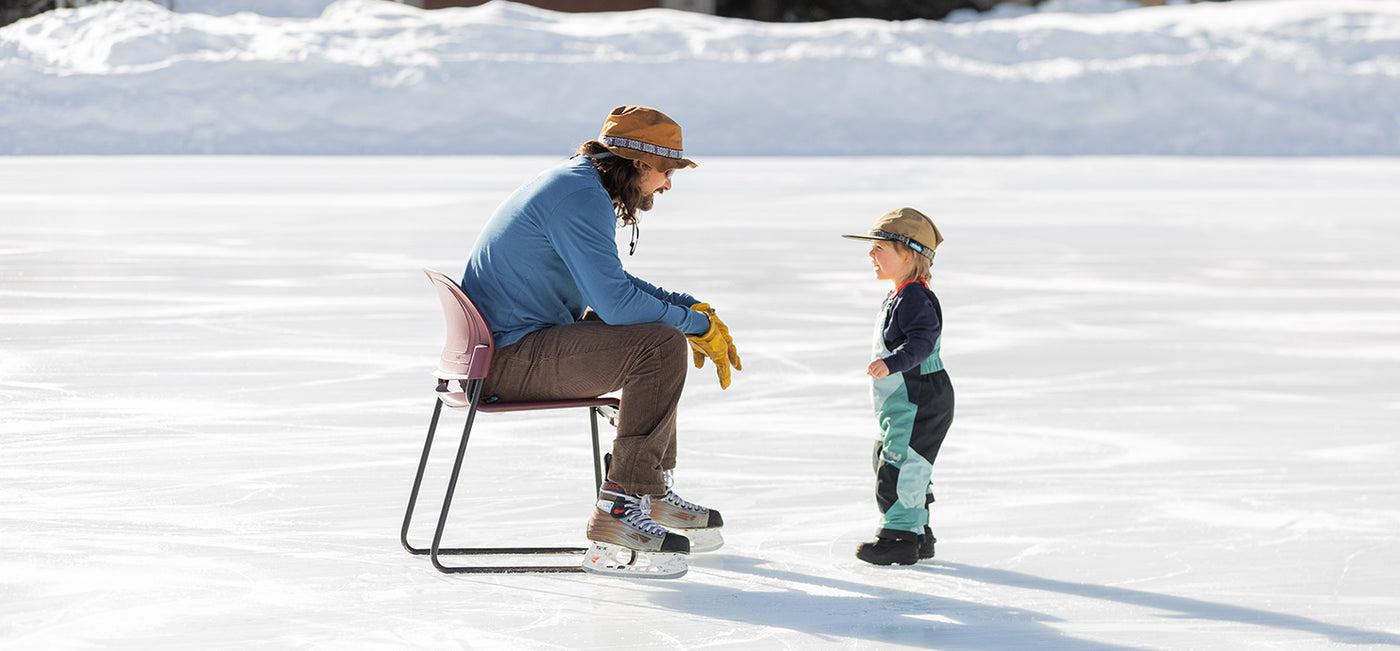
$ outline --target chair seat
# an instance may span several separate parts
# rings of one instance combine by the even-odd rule
[[[574,399],[552,401],[509,403],[483,403],[478,406],[479,411],[491,413],[502,412],[523,411],[580,407],[619,406],[620,402],[617,398],[604,397],[596,398]]]
[[[476,406],[479,412],[496,413],[556,409],[581,407],[620,406],[619,399],[611,397],[599,397],[595,398],[570,399],[550,401],[520,402],[495,402],[491,403],[481,402]],[[469,408],[471,404],[470,398],[466,392],[462,391],[455,392],[439,391],[436,396],[446,405],[453,408]]]

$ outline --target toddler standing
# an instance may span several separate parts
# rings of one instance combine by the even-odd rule
[[[872,241],[870,255],[877,279],[891,281],[894,289],[882,304],[874,339],[874,359],[866,370],[872,381],[873,406],[881,433],[875,447],[876,500],[881,516],[876,541],[859,544],[857,558],[876,565],[909,565],[934,556],[934,539],[929,523],[928,505],[934,501],[931,489],[931,468],[953,419],[954,391],[939,355],[942,321],[941,305],[927,283],[935,248],[944,240],[932,220],[917,210],[905,207],[883,214],[867,235],[847,235],[843,237]]]

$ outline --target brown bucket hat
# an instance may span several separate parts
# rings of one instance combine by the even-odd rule
[[[613,154],[625,158],[642,161],[661,172],[688,167],[697,167],[695,163],[683,157],[681,127],[673,120],[660,111],[647,107],[627,105],[614,109],[606,119],[598,140]]]
[[[913,208],[905,207],[890,211],[877,220],[869,233],[865,235],[842,235],[846,238],[868,240],[884,240],[902,242],[931,261],[934,257],[934,251],[944,240],[936,226],[927,216]]]

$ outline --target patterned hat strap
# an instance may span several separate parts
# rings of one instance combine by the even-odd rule
[[[600,136],[600,140],[603,144],[613,147],[620,147],[654,154],[662,157],[679,160],[683,159],[682,150],[669,148],[629,138],[613,136]]]
[[[925,247],[916,241],[904,235],[889,232],[881,230],[872,230],[871,235],[885,239],[900,242],[908,246],[915,251],[932,261],[934,258],[934,251]]]

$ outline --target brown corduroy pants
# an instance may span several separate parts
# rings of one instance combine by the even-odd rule
[[[491,369],[483,388],[483,396],[495,396],[505,403],[594,397],[621,390],[617,432],[608,479],[632,494],[664,494],[665,488],[662,471],[676,467],[676,415],[686,376],[689,347],[685,335],[674,326],[659,323],[613,326],[598,320],[586,320],[532,332],[515,343],[496,350]]]

